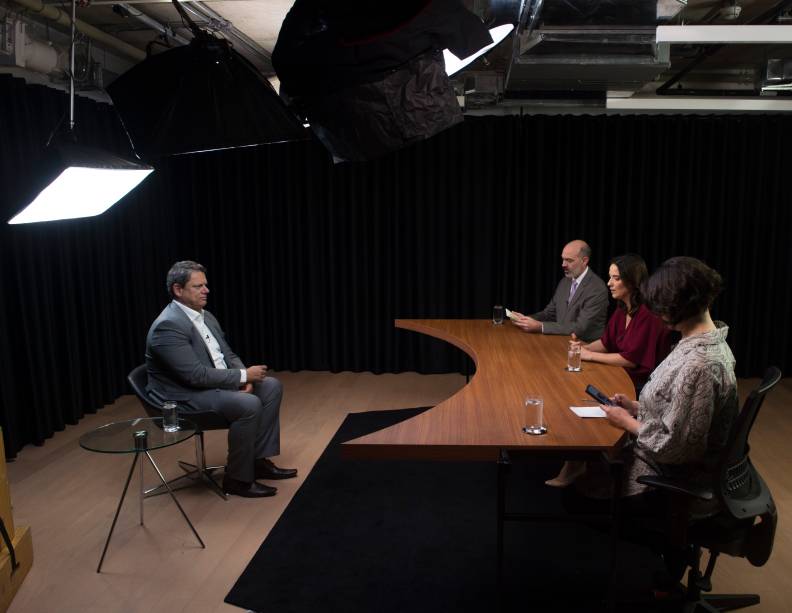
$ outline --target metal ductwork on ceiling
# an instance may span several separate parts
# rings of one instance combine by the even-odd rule
[[[667,49],[659,49],[655,43],[655,27],[677,14],[684,6],[677,1],[637,0],[627,3],[616,0],[566,0],[562,2],[546,2],[532,0],[528,9],[535,26],[523,29],[515,46],[505,85],[505,95],[518,97],[525,92],[598,92],[610,90],[635,91],[670,67]]]
[[[741,35],[750,25],[792,25],[792,0],[447,0],[475,16],[487,28],[509,23],[515,25],[514,34],[458,73],[451,73],[448,100],[460,100],[465,113],[509,113],[534,108],[602,108],[609,98],[639,96],[686,97],[704,95],[713,97],[734,96],[791,97],[789,64],[792,59],[792,44],[786,40],[759,40],[743,45],[738,37],[712,41],[657,41],[658,26],[670,26],[683,31],[732,25]],[[159,54],[192,38],[171,0],[91,0],[80,7],[77,26],[102,47],[137,62],[147,56]],[[265,76],[274,75],[271,54],[282,35],[293,36],[284,20],[295,0],[248,2],[182,0],[181,5],[200,26],[227,40]],[[437,0],[403,0],[385,5],[358,0],[309,0],[334,14],[347,7],[346,21],[359,24],[358,30],[372,30],[377,37],[389,32],[377,27],[388,15],[407,12],[410,7],[432,6]],[[65,15],[48,0],[12,0],[30,9],[24,19],[68,25]],[[308,71],[310,88],[321,90],[346,84],[337,69]],[[333,57],[324,50],[303,48],[301,64],[323,66]],[[350,74],[367,69],[366,57],[352,56],[337,64]],[[360,46],[369,39],[351,37]]]
[[[638,90],[670,68],[668,48],[655,45],[655,31],[658,24],[667,23],[686,7],[678,0],[566,0],[559,2],[548,0],[485,0],[473,3],[484,19],[501,19],[506,15],[513,15],[518,27],[511,45],[504,45],[457,81],[458,92],[464,96],[466,110],[491,109],[495,106],[534,104],[541,100],[589,100],[593,98],[604,100],[606,92],[615,90],[629,94]]]
[[[775,59],[768,59],[765,78],[762,84],[762,92],[775,91],[781,91],[792,92],[792,59],[787,59],[777,58]]]

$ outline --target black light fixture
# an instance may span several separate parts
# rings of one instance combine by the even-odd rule
[[[76,20],[76,0],[72,0],[69,87],[69,122],[66,134],[57,132],[52,135],[45,151],[44,160],[35,178],[30,180],[24,200],[28,204],[7,223],[18,224],[87,217],[101,214],[132,190],[154,170],[150,166],[94,148],[78,145],[75,133],[75,96],[74,85]]]
[[[458,0],[400,0],[385,4],[390,9],[384,12],[382,3],[365,0],[297,0],[284,20],[272,58],[281,86],[280,94],[299,110],[336,161],[359,161],[371,159],[432,136],[462,121],[463,115],[446,70],[445,49],[458,58],[475,59],[476,54],[495,44],[485,24]]]
[[[144,159],[151,160],[166,156],[266,144],[308,138],[308,132],[280,99],[268,80],[242,55],[233,49],[229,41],[214,36],[198,27],[177,0],[172,1],[195,36],[189,44],[152,55],[116,79],[107,90],[129,134],[136,152]]]

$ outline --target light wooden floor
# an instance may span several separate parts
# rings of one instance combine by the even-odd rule
[[[101,573],[94,572],[131,460],[129,455],[114,456],[83,451],[76,442],[81,434],[109,422],[142,414],[135,397],[126,396],[47,441],[43,448],[27,447],[8,468],[16,524],[33,526],[34,566],[13,603],[10,613],[43,612],[193,612],[240,611],[222,601],[285,507],[348,412],[434,405],[452,394],[465,383],[460,375],[435,375],[301,372],[278,374],[286,389],[281,415],[283,452],[278,461],[279,465],[300,468],[300,478],[279,483],[279,494],[275,498],[253,500],[233,497],[227,502],[203,489],[186,489],[178,497],[208,547],[202,551],[168,496],[145,500],[145,527],[138,524],[138,504],[134,496],[125,503]],[[761,592],[763,603],[750,611],[769,613],[787,612],[792,591],[788,570],[792,564],[792,484],[789,477],[792,467],[792,380],[785,380],[768,400],[753,431],[753,458],[771,487],[781,514],[773,557],[764,568],[753,568],[744,560],[725,558],[719,561],[715,581],[716,590]],[[155,458],[168,476],[177,476],[176,459],[189,459],[193,447],[186,443],[156,452]],[[224,463],[225,432],[210,432],[206,437],[210,463]],[[754,382],[741,380],[741,392],[746,392]]]

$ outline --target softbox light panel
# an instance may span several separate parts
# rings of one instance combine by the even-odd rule
[[[138,64],[115,80],[107,90],[129,134],[135,150],[142,158],[150,160],[163,156],[273,143],[307,138],[306,131],[280,99],[268,81],[242,56],[225,41],[206,37],[194,39],[189,45],[175,48],[150,57]]]
[[[15,195],[24,208],[8,222],[16,224],[88,217],[101,214],[122,198],[154,170],[150,167],[136,160],[128,159],[99,149],[68,143],[54,143],[45,149],[24,182],[24,187]]]

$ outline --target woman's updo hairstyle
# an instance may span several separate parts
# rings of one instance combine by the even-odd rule
[[[667,259],[641,286],[641,293],[649,309],[673,326],[683,321],[700,315],[709,308],[721,291],[723,286],[720,274],[698,259],[684,256]]]

